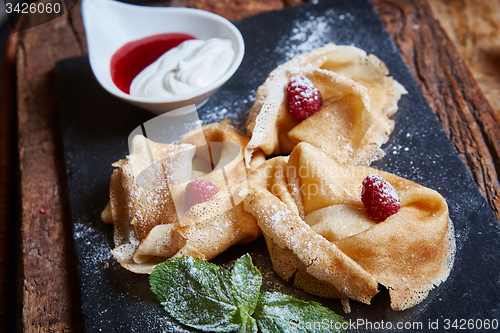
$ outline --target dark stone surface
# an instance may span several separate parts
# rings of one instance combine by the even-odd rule
[[[198,112],[206,124],[227,118],[242,129],[257,88],[272,69],[292,57],[331,42],[338,44],[352,44],[378,56],[386,63],[392,76],[405,86],[409,94],[402,97],[395,117],[396,127],[384,149],[387,155],[372,166],[393,173],[439,191],[447,200],[456,231],[457,255],[454,267],[448,280],[433,291],[421,304],[402,312],[390,310],[387,290],[382,290],[369,306],[351,301],[352,312],[344,317],[354,322],[359,319],[376,323],[391,323],[394,331],[398,323],[420,325],[408,331],[430,331],[428,323],[438,321],[440,331],[444,331],[445,319],[498,319],[500,315],[500,258],[500,230],[494,216],[413,79],[393,42],[368,2],[360,0],[346,2],[328,1],[255,16],[235,23],[242,33],[246,44],[246,55],[237,73]],[[128,154],[127,138],[131,131],[155,115],[123,102],[106,93],[93,77],[87,56],[60,61],[57,68],[58,93],[76,251],[79,259],[79,276],[82,288],[82,304],[87,332],[108,332],[122,330],[128,332],[194,332],[175,322],[163,311],[150,290],[147,276],[134,274],[123,269],[111,256],[113,226],[101,223],[100,214],[109,199],[109,181],[112,170],[111,164]],[[233,260],[247,252],[251,254],[255,264],[264,274],[264,290],[279,290],[305,300],[315,300],[342,315],[341,301],[314,297],[294,288],[290,284],[279,279],[272,269],[265,244],[262,238],[252,244],[233,247],[212,261],[229,268]],[[354,331],[372,331],[361,326]]]

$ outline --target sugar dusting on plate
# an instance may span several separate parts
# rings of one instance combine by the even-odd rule
[[[354,19],[353,15],[349,13],[337,14],[334,9],[328,9],[323,16],[316,16],[307,11],[302,19],[294,20],[292,30],[289,36],[283,36],[279,41],[277,46],[274,50],[276,53],[285,55],[285,61],[291,60],[293,58],[304,53],[309,52],[326,44],[333,41],[331,40],[332,32],[332,28],[331,21],[340,20],[352,20]]]
[[[84,241],[87,246],[88,251],[85,253],[85,257],[80,259],[86,261],[85,266],[93,268],[95,272],[99,272],[105,266],[109,265],[109,261],[112,257],[110,245],[105,241],[105,237],[100,232],[100,231],[87,224],[78,221],[74,223],[73,232],[75,241]]]
[[[200,117],[203,123],[204,124],[208,124],[222,121],[223,119],[227,119],[231,121],[233,125],[243,131],[248,115],[248,113],[255,100],[255,94],[256,90],[252,89],[247,95],[237,96],[232,95],[228,92],[224,91],[217,92],[221,95],[219,100],[221,101],[218,105],[206,110],[202,110],[200,113]]]
[[[302,54],[323,46],[328,43],[332,42],[331,36],[333,34],[331,22],[336,21],[353,21],[355,18],[350,12],[338,13],[333,9],[328,9],[321,15],[315,15],[310,12],[305,12],[303,16],[299,19],[294,20],[291,31],[281,36],[273,50],[265,48],[260,51],[264,53],[272,53],[285,57],[279,62],[282,63]],[[223,90],[217,93],[224,95],[218,97],[221,102],[217,105],[202,113],[201,117],[204,124],[219,122],[224,119],[228,119],[238,128],[243,130],[245,125],[248,113],[255,100],[255,89],[252,89],[247,96],[230,96],[229,93]],[[263,64],[258,63],[254,63],[247,76],[248,80],[255,81],[260,75],[256,75]],[[256,81],[255,86],[259,86],[262,82]]]

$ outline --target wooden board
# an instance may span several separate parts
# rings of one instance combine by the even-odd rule
[[[82,330],[82,323],[73,249],[67,204],[67,194],[61,150],[61,143],[57,120],[57,101],[55,95],[54,65],[60,60],[86,53],[86,45],[79,5],[68,14],[46,24],[19,33],[19,41],[17,49],[17,107],[20,167],[21,214],[22,322],[25,331],[36,332],[55,331],[76,332]],[[499,120],[488,103],[465,64],[439,24],[433,19],[430,8],[424,0],[407,0],[397,1],[373,0],[376,9],[399,48],[413,75],[419,84],[431,106],[438,115],[444,127],[495,213],[500,217],[500,186],[498,180],[498,171],[500,167],[500,137]],[[279,9],[302,2],[296,1],[261,0],[249,2],[204,0],[196,1],[149,1],[156,4],[186,5],[213,11],[230,19],[237,19],[261,12]]]
[[[449,37],[457,47],[458,51],[471,71],[479,86],[493,108],[496,114],[500,115],[500,1],[466,0],[457,1],[441,0],[434,0],[429,2],[434,15],[440,22]]]
[[[431,110],[394,44],[367,0],[352,0],[348,2],[325,1],[254,16],[235,22],[245,41],[245,57],[240,67],[227,83],[211,97],[207,104],[197,110],[203,123],[216,122],[226,118],[243,131],[256,86],[260,85],[271,70],[293,56],[311,50],[330,41],[341,44],[354,45],[374,54],[384,61],[391,75],[409,91],[398,103],[398,112],[392,117],[396,125],[385,147],[386,156],[372,165],[378,169],[394,173],[436,190],[446,199],[457,237],[456,244],[459,251],[450,277],[421,303],[404,312],[388,310],[388,294],[382,290],[367,307],[355,301],[351,303],[352,312],[344,317],[353,323],[360,319],[396,324],[400,322],[429,322],[445,313],[460,318],[468,317],[473,309],[476,319],[488,318],[490,311],[498,306],[499,299],[493,296],[500,293],[500,282],[494,283],[500,275],[500,227],[436,117]],[[111,256],[112,227],[101,222],[100,214],[109,200],[109,178],[113,168],[110,164],[128,153],[127,137],[133,129],[143,122],[148,136],[163,142],[173,140],[148,132],[148,124],[169,128],[172,124],[111,96],[95,80],[87,55],[60,61],[56,67],[58,100],[75,246],[77,257],[85,328],[87,332],[116,331],[123,326],[134,332],[152,331],[195,332],[179,326],[166,315],[150,290],[147,277],[124,270]],[[274,274],[266,246],[262,238],[250,244],[232,247],[211,261],[226,268],[244,253],[248,253],[265,278],[262,291],[280,291],[297,298],[317,301],[338,313],[342,313],[341,302],[309,295],[285,282]],[[480,289],[474,287],[484,281],[492,281]],[[464,294],[469,297],[465,303]]]

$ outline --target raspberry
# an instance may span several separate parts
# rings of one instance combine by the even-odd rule
[[[195,179],[187,184],[185,195],[185,199],[187,207],[191,207],[209,200],[212,196],[216,194],[219,190],[216,185],[208,181],[201,179]]]
[[[298,75],[290,78],[286,91],[287,93],[287,102],[289,111],[296,119],[303,120],[315,113],[322,106],[322,98],[320,92],[308,78],[303,75]]]
[[[401,206],[398,195],[394,187],[379,175],[377,174],[369,174],[363,181],[363,186],[361,195],[361,199],[370,218],[379,221],[383,221],[388,217],[398,212]]]

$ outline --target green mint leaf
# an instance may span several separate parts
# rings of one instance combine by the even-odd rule
[[[231,272],[212,263],[190,257],[172,258],[156,266],[150,277],[151,290],[155,293],[166,311],[181,323],[208,332],[223,332],[256,333],[260,332],[264,333],[285,332],[344,332],[349,325],[341,316],[315,302],[305,302],[280,293],[259,293],[262,282],[262,274],[253,264],[250,256],[246,254],[237,260]]]
[[[233,287],[233,297],[240,312],[241,320],[242,324],[237,333],[258,333],[258,328],[256,322],[251,316],[253,313],[260,295],[260,290],[262,283],[262,275],[258,269],[253,265],[252,260],[249,254],[245,254],[235,262],[235,264],[231,273],[231,280]]]
[[[205,331],[230,332],[238,330],[243,320],[233,298],[233,287],[231,283],[231,273],[226,269],[200,259],[185,256],[181,258],[171,258],[156,266],[149,278],[151,289],[157,296],[164,308],[170,315],[181,323]]]
[[[249,254],[246,254],[237,260],[231,272],[231,278],[234,293],[233,296],[239,309],[246,312],[248,315],[252,315],[257,304],[260,294],[260,290],[262,283],[262,273],[253,265],[252,260]]]
[[[258,332],[258,328],[256,320],[252,317],[248,315],[247,315],[239,328],[237,332],[238,333],[256,333]]]
[[[344,321],[342,317],[336,314],[332,311],[315,302],[308,302],[296,299],[290,296],[279,293],[270,293],[266,292],[261,294],[254,315],[261,333],[288,332],[307,332],[311,333],[324,332],[344,332],[348,326],[348,322]]]

